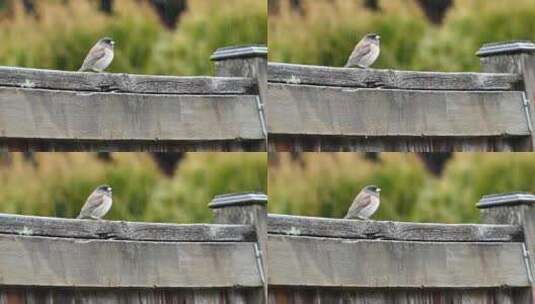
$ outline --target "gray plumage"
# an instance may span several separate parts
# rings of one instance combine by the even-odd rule
[[[86,71],[103,72],[111,63],[113,59],[114,55],[114,46],[115,42],[109,37],[106,37],[99,40],[91,49],[87,55],[79,71],[83,72]]]
[[[355,198],[346,215],[344,218],[349,219],[361,219],[366,220],[374,214],[377,210],[380,204],[380,197],[379,193],[381,189],[374,185],[370,185],[363,188],[360,192]]]
[[[92,219],[99,220],[106,215],[111,208],[112,204],[112,188],[108,185],[101,185],[94,190],[87,199],[78,216],[77,219]]]
[[[355,47],[352,53],[348,59],[345,67],[348,68],[350,67],[367,68],[370,66],[376,61],[379,56],[380,52],[380,36],[374,33],[370,33],[363,37]]]

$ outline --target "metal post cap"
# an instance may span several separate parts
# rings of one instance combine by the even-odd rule
[[[524,204],[530,204],[535,203],[535,195],[525,192],[512,192],[510,193],[504,193],[488,195],[483,196],[477,204],[477,208],[483,209],[496,207],[503,206],[512,206]]]
[[[491,43],[485,44],[480,48],[476,54],[479,57],[483,57],[501,55],[507,54],[535,52],[535,44],[530,41],[510,41],[506,42]]]
[[[218,61],[236,58],[261,57],[267,57],[268,52],[268,48],[264,45],[240,45],[236,46],[223,47],[218,49],[214,52],[210,58],[213,61]]]
[[[227,207],[232,206],[238,206],[261,205],[266,205],[268,200],[267,194],[261,193],[231,193],[229,194],[219,195],[215,196],[213,200],[209,203],[208,207],[214,209]]]

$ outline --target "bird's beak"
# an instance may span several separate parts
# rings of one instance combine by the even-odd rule
[[[115,45],[115,41],[111,41],[111,45],[114,46]]]
[[[381,38],[382,37],[378,35],[376,36],[377,40],[380,40]]]
[[[378,193],[382,191],[381,190],[380,188],[377,188],[377,191]]]

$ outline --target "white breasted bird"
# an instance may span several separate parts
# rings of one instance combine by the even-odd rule
[[[374,185],[370,185],[363,188],[360,192],[355,198],[346,215],[344,218],[349,219],[358,219],[367,220],[376,212],[379,207],[380,203],[380,194],[381,189]]]
[[[347,62],[345,66],[347,68],[356,67],[365,69],[369,67],[376,61],[379,56],[380,52],[380,36],[375,33],[369,33],[361,39],[359,43],[355,47]]]
[[[93,191],[87,199],[78,216],[77,219],[88,219],[99,220],[108,213],[112,206],[112,188],[108,185],[101,185]]]
[[[97,42],[91,49],[87,55],[79,71],[81,72],[88,71],[99,72],[103,72],[111,63],[114,57],[114,47],[115,43],[112,39],[108,37],[104,37]]]

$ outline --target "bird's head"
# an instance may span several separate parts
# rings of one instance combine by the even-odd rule
[[[100,38],[99,43],[112,47],[115,45],[115,41],[111,38],[109,37],[105,37],[101,39]]]
[[[368,33],[365,37],[370,40],[374,41],[379,42],[381,37],[376,33]]]
[[[369,185],[364,188],[365,191],[377,194],[379,194],[381,190],[382,189],[375,185]]]
[[[112,190],[111,186],[110,186],[106,184],[102,185],[101,185],[96,189],[99,191],[105,192],[106,193],[110,195],[112,194]]]

